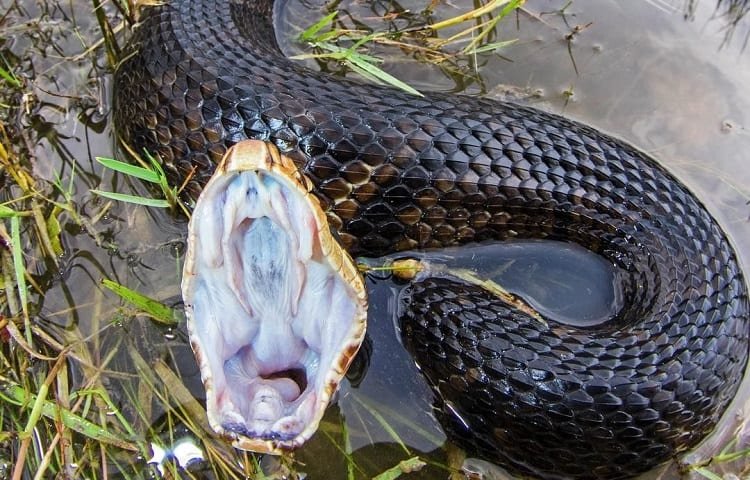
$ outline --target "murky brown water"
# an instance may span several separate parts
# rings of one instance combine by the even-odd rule
[[[464,62],[462,66],[478,75],[457,82],[434,67],[416,68],[399,57],[387,67],[419,89],[460,90],[502,97],[510,94],[524,102],[577,119],[629,141],[658,158],[696,193],[729,233],[750,273],[750,158],[750,52],[742,49],[748,25],[741,24],[727,43],[726,20],[714,10],[714,1],[699,1],[690,18],[685,18],[684,2],[677,0],[628,1],[576,0],[561,13],[565,1],[529,0],[523,12],[503,24],[498,39],[520,39],[501,53]],[[32,169],[37,178],[51,182],[59,175],[65,182],[74,174],[73,200],[80,214],[91,221],[88,230],[64,214],[59,274],[36,254],[25,258],[45,293],[33,297],[35,320],[61,338],[68,338],[77,330],[87,335],[128,336],[148,352],[166,352],[198,399],[203,393],[182,327],[172,331],[145,321],[115,321],[120,300],[100,287],[100,279],[108,278],[170,304],[178,304],[185,222],[164,212],[104,201],[88,192],[92,188],[128,192],[143,189],[103,170],[92,157],[113,155],[114,138],[108,120],[111,79],[102,49],[88,50],[101,36],[89,1],[54,2],[0,0],[1,52],[27,80],[27,98],[3,88],[3,102],[24,108],[3,108],[7,128],[33,152]],[[361,469],[356,476],[369,477],[415,454],[444,463],[444,437],[430,413],[431,395],[396,338],[392,321],[393,302],[383,284],[372,305],[370,335],[373,347],[363,380],[342,386],[338,404],[330,409],[326,419],[332,427],[345,420],[349,430],[352,456]],[[310,479],[347,477],[347,462],[324,432],[297,455]],[[747,381],[718,432],[690,456],[690,460],[709,458],[732,438],[746,439],[743,419],[748,417],[750,386]],[[384,14],[386,2],[354,2],[339,8],[365,19]],[[320,16],[307,11],[317,6],[298,0],[284,10],[293,23]],[[449,17],[471,6],[471,2],[458,0],[439,5],[440,17]],[[447,478],[439,467],[429,467],[411,478]],[[5,201],[20,193],[5,187],[0,195]],[[397,444],[392,428],[404,444]],[[736,464],[729,471],[740,472]]]

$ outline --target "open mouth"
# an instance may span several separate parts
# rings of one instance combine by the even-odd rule
[[[363,282],[353,261],[332,237],[323,211],[289,158],[280,156],[274,147],[258,141],[243,141],[230,149],[198,200],[191,219],[182,286],[192,347],[200,366],[207,397],[207,416],[213,429],[234,439],[235,447],[265,453],[277,453],[300,446],[314,433],[335,391],[364,337],[366,314],[366,295]]]

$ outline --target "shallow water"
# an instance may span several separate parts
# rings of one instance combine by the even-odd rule
[[[683,1],[658,0],[635,2],[576,0],[561,15],[558,11],[567,1],[528,1],[524,11],[502,24],[497,38],[520,40],[499,55],[484,56],[460,65],[479,77],[456,80],[434,67],[416,68],[398,56],[386,68],[419,89],[458,90],[511,98],[575,118],[626,140],[655,156],[696,193],[729,233],[746,268],[750,272],[748,217],[750,193],[750,53],[742,50],[748,24],[741,23],[727,42],[727,20],[715,11],[713,2],[702,0],[686,20]],[[58,174],[66,183],[74,172],[73,200],[80,215],[89,220],[89,227],[81,227],[71,215],[63,214],[59,270],[47,263],[30,244],[26,264],[44,292],[33,297],[33,319],[60,339],[92,336],[88,341],[117,346],[124,339],[138,347],[145,357],[163,359],[178,370],[185,384],[199,400],[204,394],[183,328],[169,329],[119,311],[120,301],[99,284],[106,277],[169,304],[180,305],[179,283],[186,222],[165,212],[106,201],[88,192],[92,188],[128,192],[145,190],[101,168],[92,158],[113,155],[114,137],[108,120],[111,79],[102,48],[88,52],[101,35],[89,1],[43,2],[0,0],[3,56],[27,79],[26,97],[3,86],[3,102],[23,107],[3,108],[5,126],[21,151],[27,147],[34,155],[26,160],[38,180],[53,182]],[[328,436],[340,435],[337,425],[346,421],[358,477],[370,477],[415,454],[445,464],[444,436],[430,413],[432,397],[408,354],[400,347],[394,323],[394,285],[372,277],[370,356],[362,356],[329,412],[323,430],[296,456],[308,478],[347,478],[347,461]],[[690,456],[691,460],[708,458],[735,435],[744,441],[749,389],[747,381],[716,435]],[[338,8],[370,21],[386,12],[383,2],[353,2]],[[308,11],[317,5],[297,0],[283,10],[293,25],[321,16]],[[549,260],[522,254],[508,262],[526,273],[549,268]],[[440,18],[452,16],[472,3],[457,0],[440,6]],[[429,466],[408,478],[447,478],[447,473],[438,466]],[[126,355],[117,355],[109,368],[129,374],[135,372]],[[126,414],[134,409],[112,376],[112,391]],[[595,294],[591,317],[596,318],[614,302]],[[516,288],[525,292],[548,292],[546,285],[532,279]],[[20,195],[3,176],[2,201]],[[209,470],[197,459],[190,466],[200,476]],[[567,307],[540,300],[540,305],[558,311]],[[110,4],[105,5],[114,25],[118,16]],[[155,424],[163,421],[162,411],[151,412]],[[132,459],[147,471],[143,457]],[[294,54],[296,46],[286,43],[285,50]],[[740,472],[742,467],[732,464],[729,471]],[[415,11],[422,7],[416,3],[407,5]]]

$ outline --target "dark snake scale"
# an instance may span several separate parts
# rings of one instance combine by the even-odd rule
[[[404,340],[440,398],[439,414],[452,440],[515,471],[547,478],[616,478],[630,476],[661,463],[692,446],[710,433],[738,389],[748,357],[748,303],[746,287],[736,256],[724,233],[695,197],[655,161],[628,144],[573,121],[532,108],[464,96],[429,95],[422,99],[386,88],[349,81],[310,71],[284,58],[274,40],[270,1],[174,0],[167,5],[147,9],[133,35],[131,50],[116,72],[116,123],[122,136],[135,147],[159,153],[175,184],[192,174],[186,190],[195,198],[229,145],[249,137],[273,142],[307,173],[344,246],[355,256],[510,238],[544,238],[576,242],[605,257],[619,269],[625,306],[614,318],[596,327],[577,329],[548,319],[546,325],[500,303],[484,290],[449,279],[433,278],[410,285],[402,296]]]

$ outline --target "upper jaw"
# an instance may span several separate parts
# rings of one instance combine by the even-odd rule
[[[259,141],[242,141],[229,150],[199,198],[191,219],[182,285],[191,344],[199,364],[206,391],[208,421],[217,432],[233,437],[235,447],[265,453],[276,453],[298,447],[313,435],[334,393],[364,338],[367,300],[363,280],[351,258],[332,237],[324,212],[291,159],[279,155],[274,147]]]

